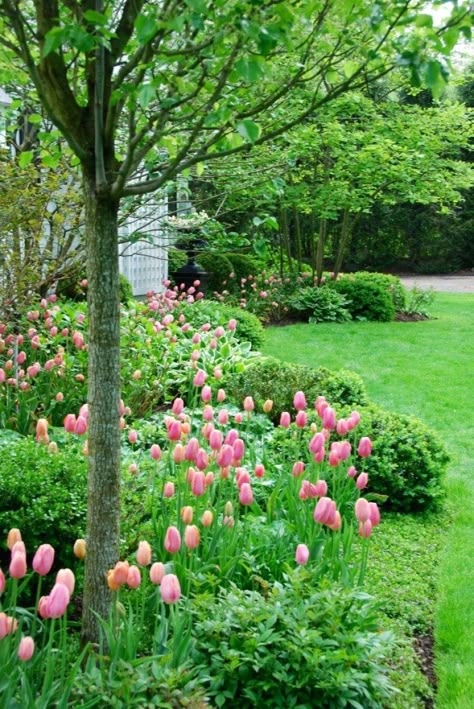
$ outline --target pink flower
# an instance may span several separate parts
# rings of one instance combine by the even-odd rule
[[[303,410],[307,408],[307,404],[304,392],[300,391],[299,391],[295,393],[293,401],[293,405],[296,410]]]
[[[221,449],[223,441],[223,435],[221,431],[214,429],[211,433],[209,439],[209,444],[211,449],[216,451]]]
[[[263,464],[260,463],[255,465],[254,473],[257,478],[261,478],[264,477],[265,472],[265,468]]]
[[[127,576],[127,584],[130,588],[135,589],[139,587],[141,583],[141,576],[139,568],[132,564],[129,568]]]
[[[368,474],[364,472],[363,472],[357,477],[356,482],[356,487],[360,490],[364,489],[367,486],[368,482]]]
[[[359,442],[358,448],[358,452],[359,456],[364,457],[370,457],[372,450],[372,443],[370,437],[362,437]]]
[[[255,405],[252,396],[248,396],[244,398],[243,407],[246,412],[250,412],[254,410],[255,409]]]
[[[153,460],[157,460],[156,461],[160,459],[162,454],[160,446],[157,444],[153,444],[150,449],[150,454]]]
[[[137,555],[137,561],[139,565],[143,566],[147,566],[151,563],[152,553],[150,544],[146,541],[140,541],[138,546]]]
[[[367,521],[359,523],[359,528],[358,532],[361,537],[366,538],[370,537],[372,530],[372,524],[369,518]]]
[[[211,405],[208,404],[204,407],[203,412],[203,420],[210,422],[213,420],[214,413],[213,408]]]
[[[0,595],[3,594],[4,591],[6,586],[6,581],[5,576],[2,570],[0,568]]]
[[[230,429],[226,436],[224,440],[224,443],[229,445],[232,446],[235,441],[239,436],[238,431],[235,429]]]
[[[357,475],[357,471],[355,467],[354,466],[350,466],[347,471],[347,476],[350,478],[355,478]]]
[[[343,436],[347,435],[349,428],[345,419],[341,419],[337,422],[336,429],[338,435]]]
[[[334,447],[334,443],[330,451],[328,458],[328,462],[330,466],[334,467],[338,466],[340,462],[339,449],[338,447]]]
[[[316,401],[315,404],[315,408],[320,418],[322,418],[324,411],[328,406],[328,404],[324,396],[318,396]]]
[[[205,470],[207,468],[209,461],[208,455],[206,451],[202,448],[199,448],[199,449],[196,456],[196,461],[195,461],[197,468],[201,471]]]
[[[132,429],[131,431],[130,429],[128,436],[128,440],[130,444],[134,444],[136,443],[138,439],[138,435],[136,431]]]
[[[226,397],[226,393],[224,389],[220,388],[218,391],[217,395],[217,399],[218,403],[221,403],[225,401]]]
[[[359,522],[366,522],[370,517],[370,506],[368,501],[364,498],[359,498],[355,504],[355,516]]]
[[[165,537],[164,544],[165,549],[170,553],[176,553],[180,550],[181,546],[181,536],[179,531],[175,526],[170,526],[167,530]]]
[[[201,522],[204,527],[208,527],[212,525],[213,519],[213,514],[211,510],[205,510],[201,518]]]
[[[18,651],[17,655],[20,660],[25,661],[29,661],[33,655],[35,647],[34,639],[30,636],[24,636],[21,640],[19,644]]]
[[[49,442],[48,433],[48,420],[45,418],[39,418],[37,422],[36,429],[36,440],[39,442]]]
[[[245,445],[243,440],[239,438],[236,438],[232,446],[233,450],[233,455],[235,460],[240,460],[243,458],[245,450]]]
[[[184,446],[180,443],[177,443],[173,451],[173,458],[174,462],[178,464],[184,461],[185,457],[185,450]]]
[[[305,468],[305,464],[301,461],[298,461],[294,463],[292,470],[292,474],[294,477],[298,477],[303,474]]]
[[[313,515],[314,520],[322,524],[329,525],[334,523],[336,519],[336,503],[328,497],[321,497],[318,502],[315,508]]]
[[[339,456],[341,461],[345,460],[350,456],[351,452],[351,444],[346,439],[345,441],[341,441],[339,447]]]
[[[300,565],[306,565],[309,559],[309,550],[306,544],[299,544],[296,549],[295,558],[296,563]]]
[[[87,420],[84,416],[79,416],[76,421],[75,424],[74,429],[74,433],[78,435],[83,435],[87,430]]]
[[[198,387],[199,387],[203,386],[205,381],[207,377],[207,375],[205,371],[198,369],[194,377],[193,382],[193,386]]]
[[[325,438],[323,432],[318,432],[312,437],[310,441],[308,446],[310,451],[314,454],[318,453],[324,448]]]
[[[198,527],[194,525],[188,525],[185,529],[184,542],[186,547],[191,550],[195,548],[199,545],[200,539],[200,533]]]
[[[49,544],[44,544],[39,546],[34,556],[32,563],[32,567],[36,573],[43,576],[49,573],[52,567],[54,561],[55,551],[53,547]]]
[[[234,456],[234,452],[232,446],[225,443],[221,448],[218,454],[217,459],[217,463],[219,467],[226,468],[230,466]]]
[[[239,498],[241,505],[251,505],[253,502],[253,492],[250,484],[245,481],[240,488]]]
[[[172,498],[174,496],[175,492],[175,487],[174,482],[168,481],[164,483],[163,493],[164,497],[168,498]]]
[[[300,428],[304,428],[306,426],[307,422],[307,415],[305,411],[300,410],[297,414],[295,420],[296,425]]]
[[[155,562],[150,569],[150,579],[152,583],[156,585],[160,585],[165,574],[165,565],[161,562]]]
[[[201,470],[197,470],[192,477],[191,484],[191,488],[192,494],[199,497],[203,495],[206,487],[205,482],[205,475]]]
[[[176,441],[180,440],[181,436],[181,424],[179,420],[172,419],[167,422],[167,433],[169,441]]]
[[[242,413],[239,412],[235,414],[234,419],[235,423],[239,424],[242,423],[243,419],[243,417]]]
[[[75,582],[75,578],[74,574],[70,568],[66,568],[59,570],[56,576],[56,583],[63,584],[68,588],[70,595],[74,592]]]
[[[173,414],[177,416],[182,413],[182,412],[184,408],[184,403],[182,399],[180,398],[176,398],[173,403],[172,410]]]
[[[201,397],[202,401],[208,403],[212,398],[212,390],[210,386],[208,385],[204,385],[201,392]]]
[[[126,583],[128,575],[129,565],[128,561],[118,561],[115,566],[113,570],[113,579],[114,583],[117,588],[122,585]]]
[[[67,414],[64,420],[64,426],[65,430],[69,433],[73,433],[75,428],[76,422],[76,416],[73,414]]]
[[[369,518],[372,524],[372,527],[377,527],[380,523],[381,517],[379,509],[377,503],[373,502],[369,502],[370,512],[370,516]]]
[[[9,573],[11,577],[16,579],[23,578],[26,574],[27,569],[26,554],[20,551],[14,553],[12,551],[12,557],[9,568]]]
[[[315,496],[318,497],[324,497],[327,493],[328,488],[327,483],[325,480],[321,479],[316,482],[316,483],[314,487]]]
[[[223,327],[222,326],[219,326],[215,329],[215,333],[214,333],[217,338],[220,338],[224,336],[225,335],[225,331]]]
[[[322,419],[323,427],[329,430],[334,430],[336,427],[336,414],[335,410],[328,406],[324,411]]]
[[[160,589],[161,596],[164,603],[170,604],[175,603],[180,599],[181,595],[181,590],[179,580],[176,575],[172,574],[166,574],[162,579]]]
[[[70,592],[67,586],[63,583],[57,583],[54,586],[46,601],[45,608],[46,618],[60,618],[65,612],[70,600]]]
[[[282,412],[280,416],[280,425],[284,428],[286,428],[290,426],[291,420],[290,414],[287,412]]]
[[[22,541],[21,531],[17,528],[11,528],[8,533],[7,538],[7,546],[10,551],[12,551],[15,545],[18,541]]]
[[[230,319],[228,323],[228,330],[232,332],[233,330],[234,332],[237,326],[237,321],[234,319]]]

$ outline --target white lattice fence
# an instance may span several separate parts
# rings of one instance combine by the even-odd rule
[[[143,206],[120,228],[120,237],[123,242],[120,249],[120,271],[128,278],[131,283],[134,295],[138,297],[145,295],[149,291],[159,291],[163,289],[163,282],[167,277],[167,265],[166,233],[163,227],[165,218],[168,212],[167,199],[154,200]],[[138,232],[153,238],[153,243],[146,239],[142,239],[126,244],[126,238]]]

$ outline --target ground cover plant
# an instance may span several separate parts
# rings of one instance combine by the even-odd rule
[[[445,483],[448,510],[433,518],[414,516],[408,525],[404,517],[394,517],[391,534],[395,556],[401,551],[397,541],[399,535],[405,536],[409,528],[413,529],[413,544],[407,554],[405,567],[402,554],[399,574],[388,584],[386,574],[380,580],[387,593],[386,605],[396,608],[400,601],[400,588],[416,589],[421,578],[417,572],[415,583],[410,573],[403,582],[404,568],[411,568],[414,551],[420,556],[424,575],[431,576],[430,587],[419,593],[422,604],[429,598],[429,608],[425,618],[434,618],[434,632],[436,640],[436,668],[438,679],[437,707],[469,706],[474,690],[471,670],[473,661],[471,640],[474,626],[472,567],[463,560],[469,557],[474,523],[474,493],[470,471],[471,430],[473,425],[471,399],[467,384],[474,376],[470,344],[474,336],[472,320],[473,295],[438,294],[432,307],[433,319],[419,323],[350,323],[337,327],[337,338],[332,327],[324,325],[306,326],[295,325],[288,329],[269,329],[264,351],[292,362],[352,369],[363,377],[370,398],[381,405],[410,416],[418,416],[440,435],[450,455],[450,462]],[[446,547],[439,556],[430,544],[429,556],[425,557],[426,543],[418,546],[417,539],[435,538],[437,529],[446,535]],[[417,602],[410,613],[416,627],[420,621]],[[434,580],[437,588],[437,602],[432,592]]]
[[[238,698],[251,706],[268,698],[272,657],[281,657],[279,682],[287,687],[286,703],[310,707],[309,689],[322,705],[392,706],[423,693],[415,668],[400,697],[402,659],[409,652],[391,629],[383,633],[384,622],[364,588],[372,539],[379,533],[381,495],[374,498],[367,469],[378,436],[359,435],[364,421],[357,406],[368,402],[363,384],[358,376],[306,369],[307,394],[290,386],[281,401],[262,400],[258,367],[247,382],[255,382],[255,400],[251,389],[231,392],[233,381],[254,367],[251,348],[237,338],[238,324],[233,318],[225,326],[201,322],[203,310],[198,302],[196,325],[192,320],[192,302],[187,302],[188,318],[180,311],[177,291],[170,291],[163,297],[151,295],[146,305],[131,304],[122,314],[126,376],[122,414],[122,502],[124,517],[120,559],[107,575],[115,600],[110,619],[102,624],[103,638],[97,653],[87,648],[83,657],[65,608],[75,617],[81,602],[82,561],[71,560],[72,537],[67,550],[53,550],[52,519],[41,513],[35,527],[34,516],[49,461],[52,489],[61,522],[71,486],[81,510],[89,419],[88,407],[80,399],[78,368],[87,360],[87,341],[79,329],[61,335],[65,315],[80,326],[88,319],[84,304],[64,307],[45,302],[25,314],[25,324],[36,323],[29,333],[11,336],[10,323],[2,323],[4,420],[3,447],[11,449],[10,471],[0,472],[0,483],[8,489],[12,474],[20,479],[29,456],[38,459],[28,472],[31,490],[15,502],[18,518],[24,520],[24,541],[15,529],[14,509],[4,518],[9,550],[3,547],[1,584],[2,660],[10,679],[0,686],[5,701],[18,702],[112,702],[143,706],[157,694],[179,707],[180,702],[220,704]],[[160,371],[170,397],[168,410],[149,409],[143,418],[140,403]],[[63,422],[54,406],[43,406],[35,383],[52,392],[63,382],[71,384],[57,403],[65,405]],[[231,613],[234,641],[228,646],[215,640]],[[26,430],[18,431],[19,398],[25,395],[22,409],[31,409]],[[87,553],[87,545],[80,538],[73,547],[79,560]],[[226,668],[241,667],[233,683],[224,682]],[[32,377],[28,372],[32,356],[44,362]],[[135,352],[139,344],[147,350],[138,370]],[[59,671],[53,676],[52,657],[63,656]],[[289,642],[296,631],[308,644]],[[87,695],[93,686],[100,688],[97,701]],[[169,364],[172,356],[179,359],[179,373]],[[195,293],[187,293],[181,299],[192,301]],[[170,350],[157,357],[165,342]],[[245,608],[261,609],[250,617]],[[282,442],[285,455],[275,455]],[[254,675],[255,663],[261,663],[261,671]],[[41,597],[41,585],[50,593]],[[57,494],[62,484],[66,497]]]

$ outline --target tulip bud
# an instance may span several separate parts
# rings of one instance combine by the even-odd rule
[[[201,518],[201,522],[204,527],[208,527],[212,525],[213,519],[213,515],[212,511],[208,510],[205,510]]]
[[[140,571],[136,565],[130,565],[127,576],[127,584],[130,588],[135,589],[139,587],[141,582],[141,576]]]
[[[55,551],[53,547],[49,544],[45,544],[39,546],[33,558],[32,565],[33,570],[40,575],[43,576],[49,573],[52,567],[54,561]]]
[[[147,566],[151,563],[152,553],[150,544],[146,541],[140,541],[137,552],[137,561],[139,565],[143,566]]]
[[[306,544],[299,544],[296,549],[295,558],[296,563],[300,565],[304,565],[308,562],[309,558],[309,550]]]
[[[164,497],[168,498],[172,498],[174,496],[175,492],[175,486],[173,482],[169,481],[168,481],[164,483],[163,493]]]
[[[269,399],[267,399],[264,403],[262,407],[262,408],[265,414],[266,412],[267,414],[271,412],[273,408],[273,401]]]
[[[372,444],[370,438],[366,437],[362,437],[359,442],[358,448],[358,452],[359,456],[364,457],[370,457],[372,450]]]
[[[162,454],[160,446],[157,444],[153,444],[150,449],[150,454],[153,460],[158,460],[161,458],[161,454]]]
[[[186,547],[191,550],[195,548],[199,545],[200,539],[200,533],[198,528],[194,525],[189,525],[185,528],[184,541]]]
[[[155,562],[150,569],[150,579],[152,583],[156,585],[160,585],[165,574],[165,565],[161,562]]]
[[[280,424],[283,428],[287,428],[290,426],[291,420],[290,414],[287,412],[282,412],[280,418]]]
[[[187,525],[191,524],[191,523],[193,519],[193,508],[190,506],[184,506],[181,510],[181,517],[184,523]]]
[[[179,580],[176,575],[172,574],[167,574],[163,576],[160,587],[160,591],[163,602],[169,604],[176,603],[180,599],[181,595],[181,590]]]
[[[364,498],[359,498],[355,504],[355,516],[359,522],[366,522],[370,517],[370,506],[368,501]]]
[[[7,540],[7,545],[9,550],[11,551],[16,543],[17,542],[22,540],[22,538],[20,530],[16,528],[11,528],[8,533]]]
[[[19,644],[18,651],[17,655],[20,660],[25,661],[29,661],[33,655],[35,647],[34,639],[30,636],[26,636],[21,639]]]
[[[299,411],[307,408],[307,403],[306,401],[304,392],[300,391],[299,391],[295,393],[293,401],[293,405],[295,409]]]
[[[243,483],[241,487],[240,486],[239,500],[242,505],[251,505],[253,502],[253,492],[251,487],[249,483]]]
[[[357,477],[356,482],[356,487],[360,490],[364,489],[367,486],[368,482],[368,474],[364,472],[363,472]]]
[[[78,559],[82,560],[85,558],[86,554],[86,542],[83,538],[78,538],[74,544],[73,550],[74,554]]]
[[[179,551],[181,547],[181,536],[179,531],[175,526],[170,526],[167,530],[165,537],[164,544],[165,549],[170,553],[175,553]]]
[[[71,569],[67,568],[59,570],[56,576],[56,583],[63,584],[68,588],[70,595],[72,595],[74,591],[75,585],[75,578],[74,574]]]

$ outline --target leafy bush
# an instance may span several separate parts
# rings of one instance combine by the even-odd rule
[[[168,273],[171,278],[173,273],[186,264],[187,260],[187,256],[184,250],[179,249],[171,247],[168,250]]]
[[[293,581],[275,585],[265,596],[255,591],[243,591],[235,587],[223,592],[212,605],[207,598],[197,600],[195,611],[196,616],[194,661],[200,665],[203,679],[209,681],[208,693],[213,703],[219,707],[237,702],[243,707],[267,706],[278,707],[340,707],[351,706],[378,707],[391,696],[392,689],[388,679],[387,658],[393,646],[392,634],[380,632],[372,603],[367,595],[328,585],[316,591],[310,583],[301,582],[295,575]]]
[[[119,274],[119,281],[120,301],[122,304],[126,304],[133,300],[133,291],[132,286],[130,282],[123,274]]]
[[[211,294],[216,291],[221,291],[226,285],[230,275],[233,270],[232,264],[229,259],[225,255],[214,252],[199,252],[197,256],[196,261],[208,275],[207,286],[207,292]]]
[[[345,296],[349,302],[348,307],[350,311],[351,315],[354,319],[364,319],[374,321],[390,321],[394,319],[396,310],[392,297],[390,293],[383,284],[364,276],[359,278],[359,274],[348,274],[342,276],[331,285],[339,293]]]
[[[235,376],[228,386],[228,393],[239,405],[246,396],[252,396],[260,409],[266,399],[271,399],[274,403],[271,415],[274,421],[278,421],[281,411],[293,411],[293,398],[296,391],[303,390],[310,405],[319,395],[323,395],[334,404],[354,406],[368,403],[365,387],[361,378],[353,372],[342,370],[335,372],[322,367],[315,369],[302,365],[286,363],[273,358],[262,358],[253,362],[239,375]]]
[[[312,323],[327,322],[342,322],[350,320],[351,316],[348,308],[350,305],[344,295],[327,287],[309,287],[299,290],[290,297],[288,303],[290,311],[297,312],[305,319]]]
[[[358,436],[369,436],[373,442],[373,451],[371,456],[364,461],[364,469],[369,475],[369,491],[389,496],[386,504],[393,509],[404,512],[424,510],[435,506],[442,494],[442,481],[449,458],[443,445],[435,433],[415,417],[386,411],[378,406],[360,407],[361,422],[357,430]]]
[[[263,345],[265,338],[265,331],[259,319],[252,313],[237,307],[227,305],[206,299],[203,299],[192,304],[188,304],[184,302],[177,308],[177,313],[184,313],[187,321],[191,323],[193,327],[197,329],[206,323],[210,323],[214,327],[221,325],[226,327],[230,319],[237,319],[237,327],[235,331],[236,338],[240,341],[244,341],[251,342],[253,348],[258,349]]]
[[[432,288],[427,290],[419,288],[415,286],[408,293],[406,302],[404,306],[401,310],[402,313],[410,316],[414,316],[418,315],[426,318],[430,317],[430,313],[429,309],[434,300],[435,294]]]
[[[47,446],[38,444],[33,439],[21,439],[11,442],[11,437],[1,436],[0,441],[0,450],[3,462],[0,471],[0,538],[5,539],[10,528],[19,527],[29,554],[46,541],[56,548],[56,566],[67,566],[73,561],[72,546],[77,538],[84,536],[86,511],[86,460],[78,446],[68,445],[59,449],[56,453],[50,452]]]
[[[249,275],[258,273],[260,269],[260,265],[257,259],[247,254],[232,252],[226,252],[224,255],[228,258],[232,265],[233,271],[235,275],[235,282],[238,288],[240,285],[241,278],[247,278]]]

